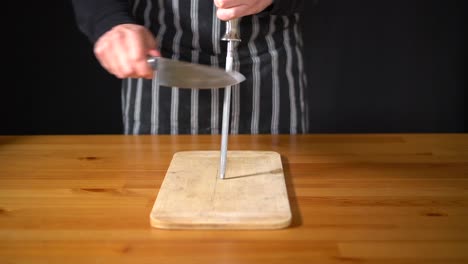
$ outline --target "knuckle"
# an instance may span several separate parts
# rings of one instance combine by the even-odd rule
[[[115,41],[120,41],[124,39],[125,39],[125,38],[127,34],[126,32],[122,31],[118,30],[120,31],[115,31],[111,36],[112,40]]]
[[[128,68],[121,68],[119,72],[120,74],[121,75],[125,77],[128,77],[134,75],[135,73],[132,69]]]
[[[96,56],[99,57],[103,54],[103,50],[105,49],[101,48],[103,47],[97,46],[93,49],[95,50],[93,51]]]
[[[93,52],[97,55],[102,55],[105,51],[109,45],[108,44],[106,40],[100,39],[96,44],[93,49]]]
[[[226,0],[215,0],[215,5],[219,8],[225,8],[227,4],[226,5]]]

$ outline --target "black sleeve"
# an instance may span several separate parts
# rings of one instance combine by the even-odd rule
[[[100,36],[113,27],[119,24],[130,23],[136,23],[132,16],[131,18],[128,0],[71,0],[76,22],[79,29],[87,36],[90,41],[94,43]]]
[[[273,2],[271,6],[266,10],[269,14],[276,15],[291,15],[297,13],[298,13],[302,10],[303,6],[303,0],[273,0]]]

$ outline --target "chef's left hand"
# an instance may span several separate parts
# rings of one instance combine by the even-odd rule
[[[232,19],[250,15],[259,13],[265,9],[273,3],[273,0],[214,0],[214,3],[218,9],[217,10],[217,17],[221,20],[226,21]]]

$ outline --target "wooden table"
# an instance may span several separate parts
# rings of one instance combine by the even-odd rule
[[[162,263],[321,263],[468,263],[468,136],[464,134],[389,134],[323,135],[318,134],[298,136],[231,136],[229,146],[233,150],[270,150],[279,152],[282,156],[293,219],[292,225],[287,229],[263,231],[165,230],[150,228],[149,215],[173,153],[184,150],[219,150],[220,136],[0,136],[0,263]]]

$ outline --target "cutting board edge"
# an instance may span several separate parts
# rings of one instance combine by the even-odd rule
[[[169,229],[173,230],[180,229],[202,229],[237,230],[259,230],[263,229],[265,230],[284,229],[290,226],[292,222],[292,215],[289,210],[289,214],[282,219],[278,219],[277,221],[271,221],[252,223],[243,223],[235,222],[231,223],[225,222],[210,223],[210,222],[201,223],[197,223],[196,225],[192,222],[181,222],[179,219],[177,223],[170,220],[165,219],[156,217],[151,212],[150,217],[150,223],[152,227],[162,229]]]

